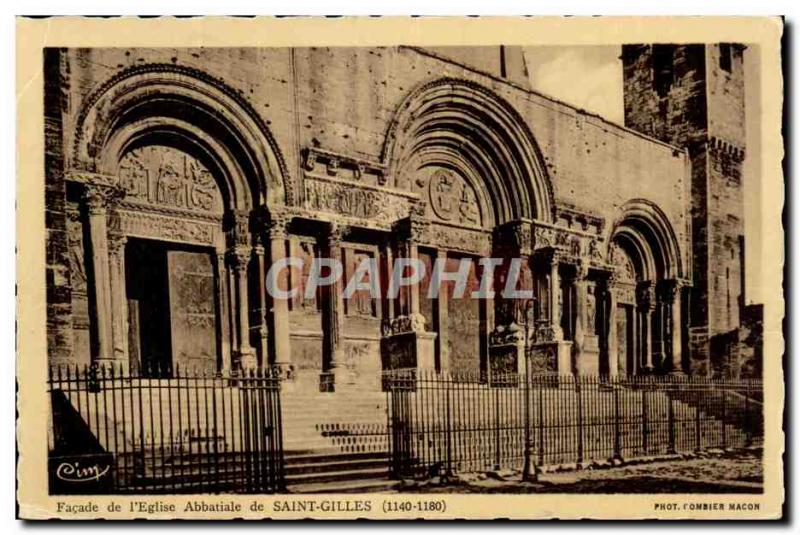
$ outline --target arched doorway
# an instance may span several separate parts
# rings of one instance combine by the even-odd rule
[[[123,71],[100,86],[87,100],[78,117],[70,163],[71,192],[81,198],[83,209],[80,223],[87,238],[82,244],[91,283],[93,357],[96,361],[129,364],[168,372],[176,366],[222,369],[268,363],[267,309],[263,287],[264,256],[268,246],[262,216],[268,203],[284,203],[291,194],[282,157],[263,122],[249,105],[221,82],[192,69],[171,65],[147,65]]]
[[[414,193],[419,199],[419,208],[410,216],[412,233],[401,237],[406,243],[397,251],[413,250],[429,269],[419,291],[418,308],[401,309],[400,317],[417,314],[423,322],[396,321],[397,325],[424,325],[424,333],[435,335],[433,358],[419,357],[427,351],[418,345],[416,365],[422,367],[431,364],[440,370],[469,374],[486,373],[490,367],[490,339],[496,329],[501,330],[521,321],[519,315],[525,304],[506,302],[497,294],[494,299],[474,299],[470,292],[478,288],[482,274],[481,258],[492,256],[522,260],[520,277],[528,289],[534,283],[529,259],[533,248],[533,223],[552,221],[553,201],[550,183],[537,146],[522,117],[502,98],[480,85],[464,80],[445,78],[427,83],[410,94],[400,106],[387,136],[384,153],[390,185]],[[427,293],[437,261],[448,272],[455,272],[463,265],[470,289],[459,296],[453,294],[454,284],[442,284],[439,296],[431,297]],[[495,270],[499,282],[510,267],[504,263]],[[402,330],[389,330],[392,334],[406,335]]]
[[[629,375],[647,373],[682,373],[685,368],[682,351],[684,322],[683,305],[683,268],[679,249],[671,226],[661,210],[650,202],[635,200],[626,204],[611,233],[609,248],[609,259],[614,268],[615,274],[610,290],[611,298],[608,367]]]

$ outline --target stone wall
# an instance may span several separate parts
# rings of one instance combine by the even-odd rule
[[[72,355],[73,340],[72,333],[72,295],[67,229],[66,202],[66,190],[64,178],[64,149],[62,112],[64,105],[64,93],[68,88],[68,81],[61,76],[65,58],[62,51],[57,49],[45,49],[44,57],[45,87],[45,114],[44,119],[45,133],[45,218],[46,232],[47,330],[50,361],[55,364],[69,361]]]

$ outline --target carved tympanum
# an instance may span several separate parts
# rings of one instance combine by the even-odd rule
[[[186,153],[168,146],[151,145],[130,150],[120,162],[120,185],[126,192],[125,200],[130,202],[152,204],[204,212],[221,212],[222,208],[221,198],[215,181],[210,171],[200,161]]]
[[[426,193],[433,216],[445,222],[468,226],[481,226],[482,222],[480,208],[475,191],[467,181],[458,174],[448,169],[439,168],[432,172],[427,181]],[[416,184],[422,184],[425,188],[425,180],[419,179]]]

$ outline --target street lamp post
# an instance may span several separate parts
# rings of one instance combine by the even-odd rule
[[[524,463],[522,476],[522,480],[528,482],[537,481],[537,474],[535,469],[532,469],[532,454],[531,441],[530,418],[531,409],[530,404],[530,368],[529,363],[530,341],[530,313],[534,304],[534,300],[530,300],[526,304],[524,311],[524,340],[525,378],[524,393],[525,397],[524,404],[525,430],[524,428]]]

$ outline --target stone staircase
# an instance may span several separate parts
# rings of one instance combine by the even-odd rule
[[[285,478],[287,490],[294,493],[352,493],[385,491],[390,490],[398,483],[389,479],[389,448],[387,424],[387,398],[385,393],[360,391],[328,393],[283,391],[281,402],[284,440]]]

